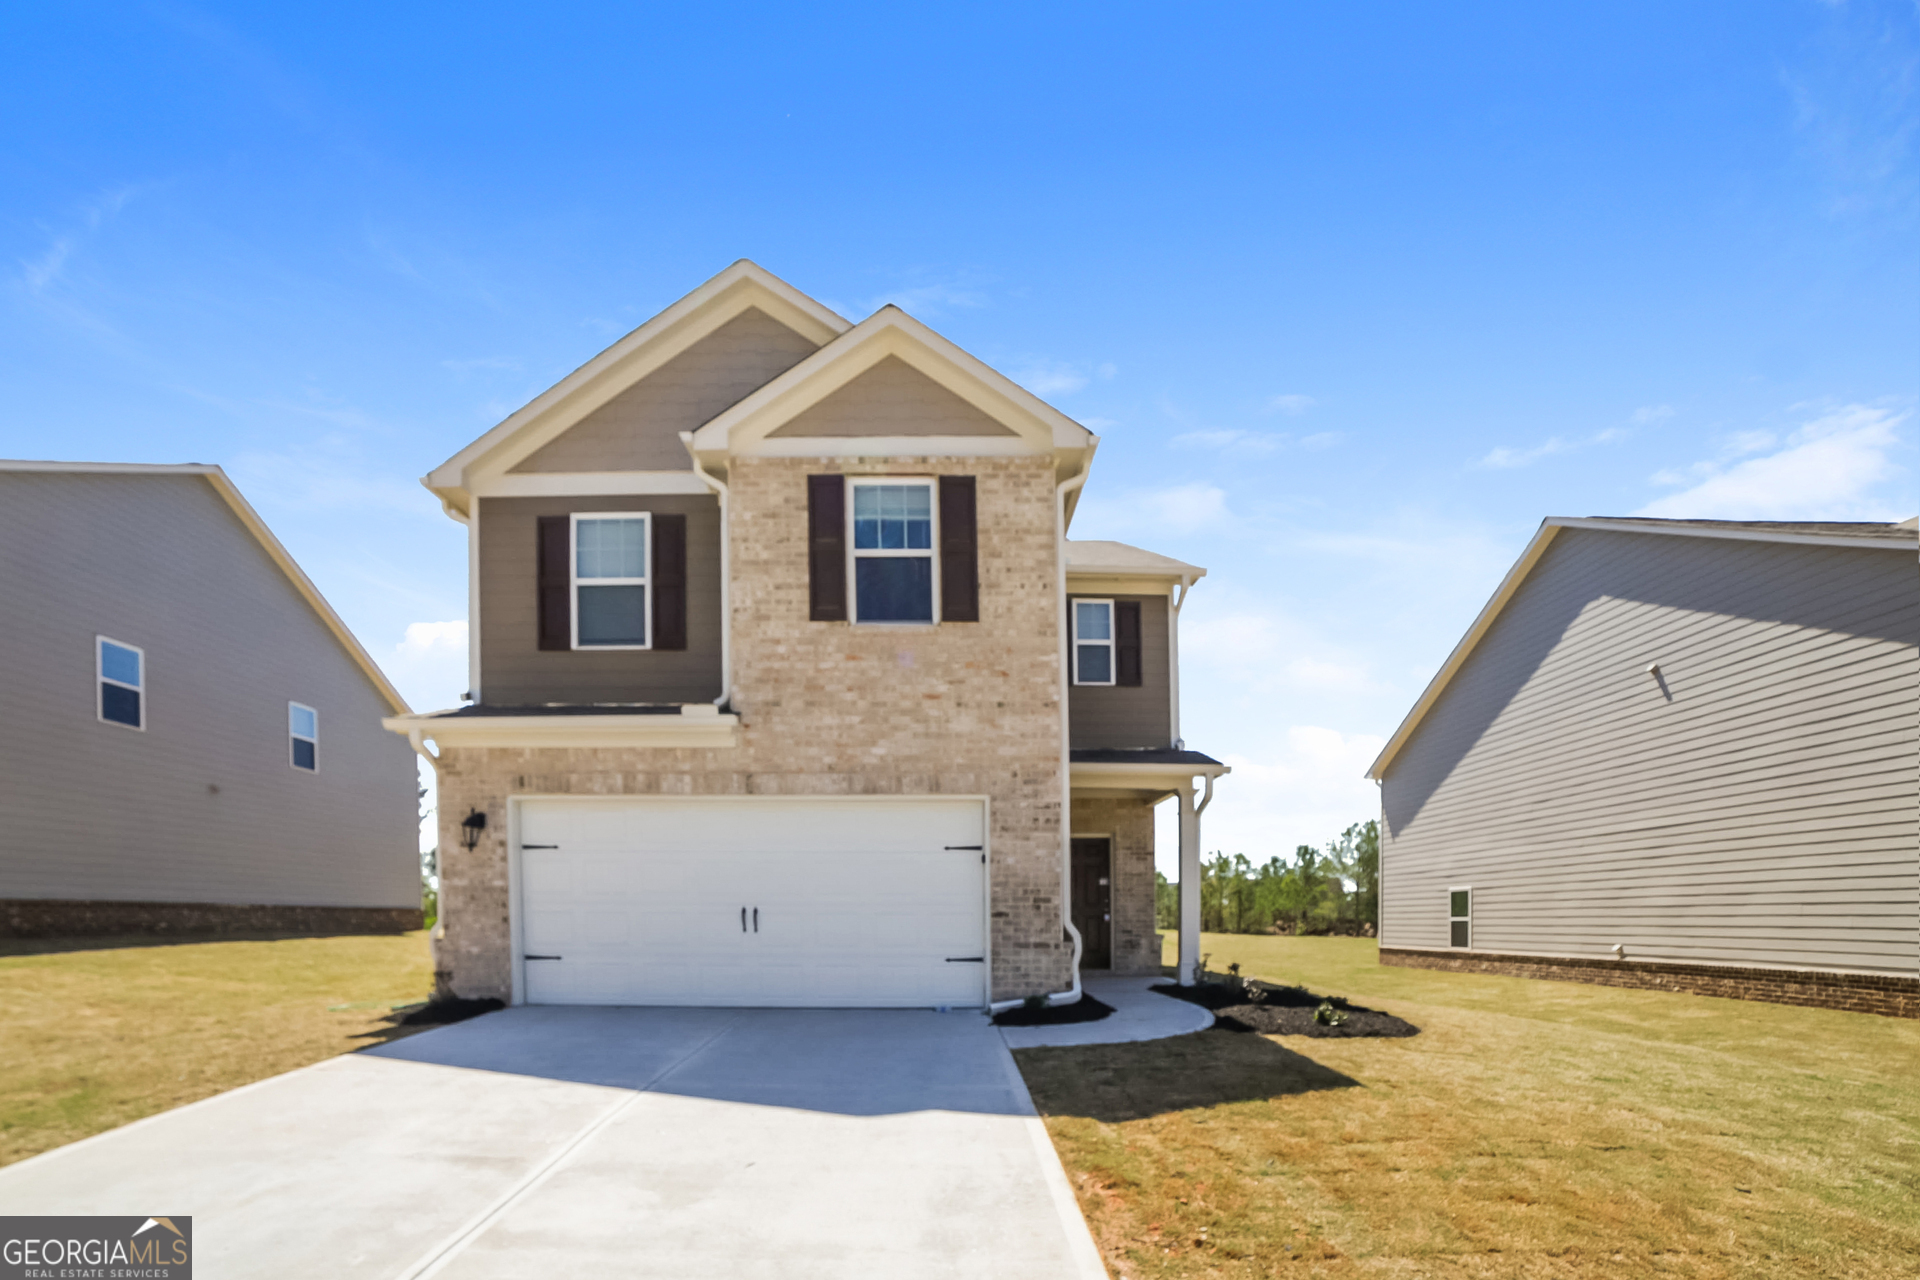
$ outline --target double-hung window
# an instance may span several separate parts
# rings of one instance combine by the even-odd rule
[[[317,771],[317,712],[311,707],[295,702],[289,702],[290,763],[294,768],[309,771]]]
[[[144,713],[145,675],[143,650],[102,636],[96,636],[97,712],[99,720],[141,730],[145,728]]]
[[[937,594],[932,480],[853,480],[850,517],[852,524],[851,553],[854,594],[854,621],[861,623],[935,623]]]
[[[650,514],[631,513],[577,514],[572,517],[572,648],[650,649]]]
[[[1074,683],[1082,685],[1113,685],[1116,681],[1114,606],[1113,600],[1074,600],[1073,608]]]
[[[1451,947],[1472,948],[1471,910],[1472,888],[1457,888],[1449,890],[1450,906],[1450,943]]]

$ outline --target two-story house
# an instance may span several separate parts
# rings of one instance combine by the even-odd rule
[[[1070,543],[1065,536],[1099,441],[1085,428],[891,305],[856,325],[743,260],[642,325],[433,471],[424,482],[470,531],[471,705],[389,719],[439,770],[443,917],[436,964],[454,992],[538,1003],[967,1007],[1040,995],[1075,998],[1080,968],[1156,972],[1152,805],[1180,797],[1187,895],[1183,974],[1196,959],[1198,814],[1223,766],[1180,742],[1176,626],[1182,598],[1204,570],[1115,542]]]

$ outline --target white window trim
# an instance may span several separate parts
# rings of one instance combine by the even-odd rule
[[[289,766],[301,772],[317,773],[317,740],[318,718],[317,708],[289,700],[288,707]],[[313,717],[315,732],[311,737],[293,732],[291,712],[296,708],[307,712]],[[294,744],[299,741],[307,741],[314,746],[314,766],[310,769],[299,765],[296,761],[294,753]]]
[[[849,477],[845,506],[845,540],[847,551],[846,573],[849,621],[854,625],[893,628],[937,626],[941,620],[941,581],[939,508],[936,477],[919,476],[893,477],[885,476]],[[926,549],[858,549],[855,544],[855,489],[863,487],[897,487],[912,485],[929,490],[930,547]],[[930,620],[925,622],[905,621],[860,621],[857,563],[860,558],[923,558],[931,560],[930,581],[931,585]]]
[[[1448,890],[1449,900],[1449,948],[1453,950],[1452,937],[1452,926],[1455,922],[1464,921],[1468,925],[1466,946],[1457,949],[1473,949],[1473,906],[1473,886],[1468,886],[1450,886]],[[1452,914],[1451,894],[1465,892],[1469,899],[1467,916],[1456,916]]]
[[[651,571],[654,552],[654,538],[650,512],[643,511],[571,512],[569,530],[569,585],[570,647],[575,650],[595,652],[640,651],[651,650],[655,632],[654,619],[655,599]],[[645,643],[636,645],[581,644],[578,635],[578,589],[583,584],[600,586],[643,586],[646,592]],[[581,579],[578,574],[578,524],[584,520],[615,520],[640,519],[643,523],[647,575],[637,578],[597,578]]]
[[[144,649],[103,635],[96,634],[95,641],[96,671],[96,715],[99,722],[144,733],[148,726],[149,703],[147,674]],[[139,696],[140,724],[132,725],[105,717],[102,687],[108,684],[132,690]],[[139,686],[129,684],[104,676],[103,644],[112,644],[139,654]]]
[[[1093,598],[1071,597],[1072,613],[1072,644],[1073,684],[1088,686],[1114,686],[1117,682],[1117,646],[1115,601],[1110,598]],[[1090,645],[1104,644],[1109,652],[1109,679],[1102,681],[1085,680],[1081,678],[1079,664],[1079,650],[1082,643]],[[1108,617],[1108,636],[1105,640],[1091,639],[1083,641],[1078,634],[1080,605],[1106,605]]]

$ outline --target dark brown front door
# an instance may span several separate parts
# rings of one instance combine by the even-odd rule
[[[1094,969],[1108,969],[1112,966],[1111,911],[1112,906],[1110,841],[1106,838],[1074,838],[1071,842],[1071,920],[1083,939],[1082,967]]]

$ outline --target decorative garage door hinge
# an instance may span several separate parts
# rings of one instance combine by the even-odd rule
[[[986,957],[982,956],[974,957],[952,957],[946,958],[946,962],[951,963],[984,963]]]
[[[527,954],[522,956],[524,961],[560,961],[564,957],[557,955],[543,955]]]
[[[552,844],[522,844],[520,847],[524,850],[534,850],[538,849],[551,850],[558,850],[560,846]]]

